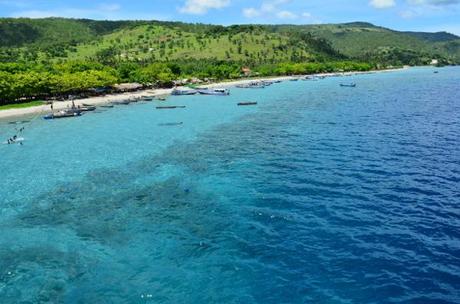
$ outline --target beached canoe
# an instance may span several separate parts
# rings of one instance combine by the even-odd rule
[[[130,104],[131,101],[127,100],[123,101],[119,101],[111,103],[114,105],[126,105]]]
[[[194,95],[198,93],[197,90],[193,89],[174,89],[171,94],[172,95],[177,96],[181,96]]]

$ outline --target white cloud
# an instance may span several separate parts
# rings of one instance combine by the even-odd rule
[[[133,20],[137,19],[148,20],[171,20],[171,16],[165,15],[158,15],[150,13],[139,14],[139,13],[132,14],[125,12],[119,4],[101,4],[91,8],[84,9],[67,7],[56,8],[48,10],[19,10],[14,12],[9,15],[11,17],[18,17],[39,18],[54,17],[77,18],[83,18],[101,20]]]
[[[205,14],[211,9],[220,9],[230,5],[230,0],[186,0],[185,5],[178,10],[182,13],[199,15],[204,14]]]
[[[383,9],[392,7],[396,5],[396,4],[395,0],[371,0],[369,4],[373,7],[379,9]]]
[[[107,4],[109,3],[104,3],[99,6],[99,10],[100,9],[103,11],[107,11],[112,12],[117,11],[121,9],[121,5],[113,3]]]
[[[414,5],[424,5],[439,6],[443,6],[460,4],[460,0],[408,0],[408,3]]]
[[[284,10],[277,13],[276,16],[281,19],[297,19],[298,17],[297,15],[292,12],[285,10]]]
[[[292,20],[297,19],[300,17],[310,19],[308,18],[313,18],[311,14],[307,12],[301,13],[295,13],[291,11],[283,9],[282,8],[283,5],[292,1],[290,0],[269,0],[262,2],[261,6],[257,8],[253,7],[246,8],[242,10],[243,15],[247,18],[255,18],[262,17],[267,19],[270,18],[274,18],[286,20],[288,19]]]
[[[419,15],[419,13],[414,11],[415,10],[405,10],[400,12],[399,11],[399,15],[403,18],[406,19],[410,19],[415,17]]]
[[[247,18],[252,18],[259,17],[261,14],[262,13],[258,10],[254,8],[247,8],[243,9],[243,15]]]

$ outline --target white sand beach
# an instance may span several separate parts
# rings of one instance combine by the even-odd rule
[[[115,94],[74,100],[76,106],[80,106],[84,104],[99,105],[145,96],[154,97],[170,95],[173,89],[148,89],[134,92]],[[33,107],[3,110],[0,111],[0,119],[6,119],[15,117],[35,115],[44,115],[52,112],[51,105],[47,105],[37,106]],[[299,78],[305,76],[284,76],[282,77],[272,77],[254,78],[221,82],[203,85],[203,86],[211,88],[222,87],[230,87],[255,81],[274,81],[279,80],[283,81],[292,79],[293,78]],[[347,76],[349,75],[364,74],[387,72],[395,71],[401,69],[394,69],[392,70],[384,70],[365,72],[326,73],[310,75],[307,76],[320,77]],[[72,101],[64,101],[54,102],[53,104],[54,112],[72,107]]]

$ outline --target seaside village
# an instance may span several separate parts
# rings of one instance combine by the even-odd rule
[[[113,108],[117,106],[124,106],[134,103],[143,103],[156,101],[154,109],[159,110],[165,110],[184,109],[186,106],[166,102],[170,96],[210,95],[215,96],[229,96],[231,93],[230,89],[264,89],[272,85],[286,81],[318,81],[330,77],[343,77],[358,74],[368,74],[374,72],[346,72],[326,73],[311,75],[301,75],[266,78],[261,78],[248,67],[242,67],[240,80],[228,82],[218,82],[214,79],[206,78],[202,79],[196,78],[176,80],[172,84],[172,88],[159,88],[156,84],[124,83],[111,86],[92,88],[86,92],[75,94],[49,98],[43,105],[24,109],[14,109],[2,111],[3,118],[14,117],[25,115],[35,116],[30,120],[11,121],[10,124],[23,125],[16,129],[17,133],[6,139],[3,144],[16,144],[23,145],[24,138],[20,136],[25,128],[27,123],[38,118],[49,120],[68,118],[75,118],[83,115],[88,112],[92,112],[99,108],[100,110]],[[245,100],[237,102],[234,106],[258,106],[258,101]],[[350,88],[356,87],[356,83],[343,82],[339,86]]]

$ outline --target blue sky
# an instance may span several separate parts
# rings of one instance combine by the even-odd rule
[[[236,0],[121,0],[70,0],[66,1],[50,0],[0,0],[0,17],[29,17],[36,18],[53,16],[83,18],[120,20],[125,19],[167,20],[176,21],[209,23],[226,25],[248,23],[290,23],[294,24],[333,23],[357,21],[365,21],[399,30],[436,31],[447,31],[460,35],[460,0],[283,0],[254,0],[250,1]]]

